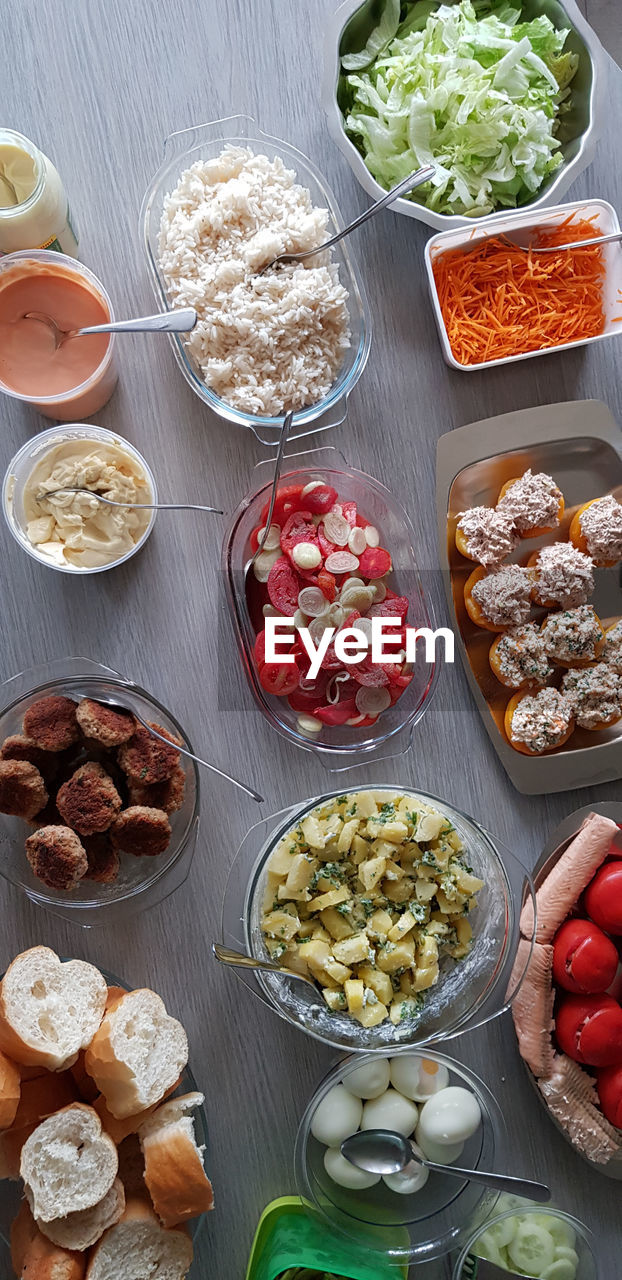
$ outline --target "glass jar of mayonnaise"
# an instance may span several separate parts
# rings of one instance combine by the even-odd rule
[[[29,139],[10,129],[0,128],[0,255],[20,250],[41,248],[59,251],[71,257],[77,257],[78,242],[71,223],[67,196],[61,179],[54,165]]]

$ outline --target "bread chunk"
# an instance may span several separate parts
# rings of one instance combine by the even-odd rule
[[[85,1068],[96,1082],[112,1115],[119,1120],[133,1115],[160,1101],[177,1080],[188,1061],[188,1044],[185,1030],[178,1021],[169,1016],[161,998],[150,989],[138,989],[123,996],[106,1014],[85,1055]]]
[[[49,948],[37,946],[19,955],[8,968],[0,987],[0,1049],[17,1063],[60,1071],[72,1065],[81,1049],[89,1045],[103,1018],[107,995],[106,981],[94,966],[79,960],[64,962]]]
[[[38,1126],[24,1144],[21,1155],[20,1172],[25,1184],[25,1194],[35,1218],[41,1225],[97,1205],[110,1191],[118,1171],[118,1157],[116,1147],[111,1138],[103,1132],[98,1115],[89,1105],[74,1103],[49,1117]]]

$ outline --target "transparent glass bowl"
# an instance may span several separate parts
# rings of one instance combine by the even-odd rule
[[[187,781],[182,809],[170,816],[172,835],[168,850],[155,857],[137,857],[122,853],[118,879],[111,885],[83,879],[72,892],[50,889],[34,876],[25,853],[25,841],[34,828],[21,819],[0,813],[0,874],[22,891],[36,904],[69,921],[88,927],[114,924],[159,903],[175,891],[187,878],[194,854],[199,826],[199,775],[195,762],[182,758]],[[88,659],[78,657],[55,661],[16,675],[1,686],[0,725],[0,743],[9,735],[21,733],[24,713],[36,699],[51,695],[84,698],[113,697],[122,705],[178,735],[187,747],[192,750],[186,734],[172,714],[149,693],[111,669]]]
[[[1,1273],[7,1277],[13,1274],[9,1256],[5,1252],[3,1245],[10,1251],[10,1236],[11,1226],[18,1212],[23,1199],[21,1183],[5,1180],[2,1184],[2,1194],[0,1198],[0,1263],[4,1262]],[[207,1120],[204,1106],[202,1105],[193,1112],[197,1145],[206,1148],[208,1144]],[[173,1096],[181,1096],[188,1093],[200,1091],[189,1065],[183,1072]],[[187,1227],[195,1244],[202,1229],[206,1214],[189,1221]],[[107,971],[99,969],[109,986],[119,986],[128,992],[132,989],[127,983]]]
[[[250,990],[283,1019],[323,1043],[358,1053],[377,1051],[394,1052],[397,1047],[425,1045],[445,1041],[487,1023],[509,1008],[521,985],[531,955],[526,956],[521,972],[513,972],[519,937],[519,915],[524,892],[535,902],[532,878],[520,861],[477,823],[445,801],[412,788],[371,783],[347,788],[348,794],[366,790],[412,796],[433,805],[450,819],[464,843],[470,866],[486,883],[478,895],[478,905],[470,915],[475,940],[470,954],[458,963],[445,959],[438,983],[427,991],[421,1014],[401,1028],[388,1020],[373,1028],[365,1029],[355,1019],[329,1010],[322,997],[309,986],[277,973],[234,971]],[[264,819],[249,830],[237,853],[228,878],[222,912],[222,941],[228,946],[261,959],[269,959],[260,926],[267,875],[267,865],[278,841],[312,809],[343,792],[331,791]]]
[[[299,1126],[295,1149],[295,1173],[298,1191],[330,1225],[356,1240],[358,1244],[389,1257],[394,1265],[406,1262],[422,1263],[440,1257],[458,1248],[472,1232],[474,1220],[482,1222],[492,1212],[498,1194],[475,1183],[461,1182],[454,1177],[433,1173],[419,1193],[407,1196],[394,1193],[381,1181],[367,1190],[350,1191],[335,1184],[325,1171],[323,1160],[325,1147],[311,1135],[311,1124],[316,1108],[331,1088],[338,1084],[347,1085],[350,1072],[373,1061],[376,1055],[350,1057],[337,1063],[323,1079],[308,1104]],[[448,1067],[450,1084],[465,1087],[475,1094],[481,1109],[482,1125],[465,1144],[461,1159],[466,1167],[503,1172],[509,1159],[506,1129],[501,1109],[484,1082],[465,1066],[446,1056],[426,1048],[425,1057]]]
[[[329,214],[329,237],[345,225],[332,193],[315,165],[292,145],[262,132],[250,116],[237,115],[171,134],[164,143],[164,162],[155,175],[144,197],[140,215],[140,227],[155,294],[159,304],[167,310],[170,304],[159,263],[158,240],[165,198],[175,187],[182,173],[197,161],[216,158],[227,144],[246,147],[271,159],[278,157],[295,170],[298,182],[309,189],[314,206],[327,207]],[[362,373],[368,357],[371,339],[371,318],[362,278],[351,252],[349,241],[345,240],[335,247],[333,260],[339,268],[341,282],[348,291],[351,338],[341,371],[329,393],[323,400],[295,412],[290,438],[311,434],[338,424],[346,417],[348,397]],[[188,354],[181,335],[170,335],[176,361],[190,387],[208,407],[226,421],[251,430],[262,443],[275,444],[284,417],[257,416],[239,411],[215,394],[204,382],[200,371]]]
[[[60,444],[71,439],[92,441],[94,446],[100,443],[121,448],[144,471],[152,503],[158,501],[156,482],[148,463],[130,442],[112,432],[93,424],[80,424],[68,426],[58,425],[38,434],[27,441],[9,463],[2,486],[2,505],[4,517],[12,535],[27,554],[45,566],[63,573],[82,576],[106,571],[119,566],[134,556],[142,547],[152,531],[157,511],[152,511],[142,535],[126,554],[104,565],[91,567],[69,564],[58,564],[41,554],[27,536],[27,522],[24,511],[24,489],[34,468],[46,454]]]
[[[326,726],[319,735],[307,736],[298,728],[298,713],[291,708],[287,699],[268,694],[259,682],[254,655],[256,633],[263,625],[260,598],[261,586],[245,568],[252,556],[250,533],[261,524],[261,511],[270,498],[274,466],[266,462],[255,468],[262,478],[261,486],[247,495],[236,509],[223,542],[222,565],[229,604],[242,664],[255,702],[271,726],[295,745],[315,753],[330,771],[349,768],[361,759],[386,748],[385,754],[395,755],[409,749],[413,728],[427,710],[438,678],[438,663],[426,664],[420,647],[411,682],[397,702],[381,714],[373,726],[359,728],[352,726]],[[383,484],[357,469],[349,467],[341,453],[331,448],[290,457],[285,464],[293,467],[282,474],[278,487],[321,480],[335,488],[343,499],[356,501],[360,513],[380,530],[381,543],[392,555],[393,569],[387,584],[398,594],[408,596],[410,603],[408,626],[436,628],[432,606],[423,589],[414,546],[416,536],[406,512]]]
[[[598,1280],[599,1273],[595,1251],[595,1241],[591,1231],[582,1223],[571,1215],[547,1204],[537,1206],[525,1201],[525,1204],[502,1213],[493,1213],[484,1223],[480,1219],[464,1245],[455,1263],[451,1280],[473,1280],[474,1274],[472,1261],[473,1252],[481,1235],[493,1225],[518,1215],[544,1215],[555,1218],[569,1226],[576,1234],[575,1249],[579,1258],[575,1280]]]

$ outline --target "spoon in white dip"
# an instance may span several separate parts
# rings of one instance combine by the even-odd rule
[[[62,494],[85,494],[109,506],[126,509],[167,510],[196,510],[223,515],[223,510],[202,505],[186,503],[182,504],[162,503],[137,503],[126,501],[117,501],[108,498],[98,492],[86,487],[72,486],[65,486],[45,492],[35,498],[40,503],[52,497]]]
[[[75,329],[67,331],[60,328],[49,314],[34,311],[26,313],[24,318],[38,321],[48,326],[54,336],[55,350],[69,338],[101,333],[146,332],[190,332],[197,324],[197,311],[193,308],[183,308],[144,317]]]

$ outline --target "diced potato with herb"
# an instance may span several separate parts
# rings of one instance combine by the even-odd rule
[[[338,888],[332,889],[325,893],[311,900],[308,905],[311,912],[318,912],[345,902],[352,896],[347,886],[343,885]]]
[[[415,999],[411,997],[397,997],[391,1004],[389,1012],[391,1021],[396,1025],[415,1020],[419,1016],[421,1009],[420,1003]]]
[[[340,853],[345,853],[350,851],[354,837],[358,830],[359,823],[357,818],[353,818],[344,823],[338,838],[337,846]]]
[[[398,970],[412,966],[415,961],[415,943],[413,937],[409,936],[398,943],[388,943],[377,951],[377,967],[387,973],[394,973]]]
[[[366,1002],[360,1012],[353,1015],[362,1026],[369,1029],[381,1024],[388,1016],[388,1006],[377,1000],[373,1003]]]
[[[387,1005],[390,1003],[393,993],[391,979],[388,974],[378,969],[373,968],[371,964],[359,965],[358,971],[358,975],[363,981],[366,987],[370,988],[374,993],[379,1001]]]
[[[439,970],[438,965],[428,968],[424,968],[418,967],[415,969],[411,984],[411,990],[419,992],[429,988],[437,982],[439,974]]]
[[[367,891],[371,891],[381,880],[384,874],[386,866],[386,858],[381,856],[372,858],[360,864],[358,870],[358,875],[364,887]]]
[[[367,933],[363,932],[333,944],[333,953],[340,962],[349,966],[370,959],[370,941]]]
[[[347,1000],[348,1010],[352,1013],[358,1013],[363,1009],[364,1003],[364,983],[359,979],[349,979],[344,982],[344,992]]]
[[[341,963],[336,958],[331,957],[323,964],[323,972],[334,982],[342,987],[351,977],[351,969]]]
[[[290,864],[290,868],[286,878],[286,887],[290,890],[308,889],[311,882],[314,871],[317,865],[315,861],[310,859],[302,853],[292,856]]]
[[[311,895],[307,888],[290,888],[286,882],[279,885],[277,892],[277,897],[278,901],[296,901],[309,902]]]
[[[416,925],[415,919],[411,911],[407,910],[400,917],[396,923],[391,929],[388,934],[389,941],[395,943],[408,934]]]
[[[371,938],[385,940],[393,926],[393,921],[391,915],[385,909],[379,908],[372,913],[366,925],[366,931]]]
[[[333,1012],[346,1011],[347,1007],[347,1002],[346,997],[342,988],[337,990],[325,988],[322,994],[327,1005]]]
[[[289,942],[297,933],[300,925],[300,921],[297,914],[276,909],[269,913],[263,917],[262,927],[265,933],[273,937],[282,939]]]
[[[353,926],[350,922],[347,914],[343,914],[336,907],[331,907],[323,910],[320,917],[324,927],[333,938],[339,941],[349,936],[355,931]]]
[[[437,890],[436,884],[432,881],[428,881],[421,879],[417,879],[415,887],[415,895],[418,901],[423,903],[430,902],[436,896]]]
[[[458,889],[469,895],[480,891],[484,884],[484,882],[469,872],[458,863],[455,868],[455,878]]]
[[[404,876],[404,878],[396,882],[387,880],[383,880],[383,891],[386,897],[393,903],[400,904],[409,901],[413,896],[415,888],[415,882],[408,876]]]
[[[438,837],[447,820],[441,814],[428,812],[419,814],[417,823],[415,828],[414,835],[418,843],[429,843],[435,841]]]
[[[324,850],[327,838],[326,832],[322,828],[317,818],[312,813],[301,821],[300,825],[303,836],[309,848],[316,850]]]
[[[398,820],[383,821],[382,817],[376,820],[370,819],[367,824],[367,834],[375,838],[380,838],[392,844],[401,844],[408,836],[408,828],[406,824]]]
[[[425,934],[421,939],[417,947],[417,959],[418,965],[424,968],[436,963],[439,955],[437,938],[429,934]]]

